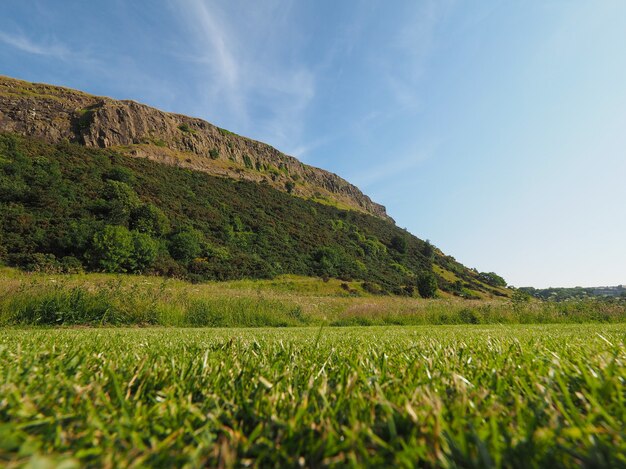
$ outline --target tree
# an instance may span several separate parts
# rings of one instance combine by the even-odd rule
[[[150,236],[148,234],[134,231],[136,232],[132,232],[133,246],[133,271],[138,272],[143,272],[152,266],[157,257],[158,251],[158,243]]]
[[[502,277],[493,272],[483,272],[478,274],[481,281],[485,283],[494,287],[506,287],[507,283]]]
[[[104,192],[105,199],[108,201],[108,214],[107,218],[110,223],[121,225],[128,226],[130,216],[133,210],[140,206],[140,201],[134,190],[126,183],[113,180],[109,180],[106,184]]]
[[[436,293],[438,287],[436,278],[434,274],[430,271],[423,271],[418,274],[416,280],[416,284],[419,293],[421,297],[426,298],[431,298],[435,297]]]
[[[132,271],[134,267],[134,246],[133,237],[130,231],[126,227],[115,225],[106,225],[102,231],[98,232],[94,235],[90,252],[90,256],[96,267],[107,272],[125,272]]]
[[[162,210],[152,204],[148,203],[149,204],[144,204],[134,209],[131,214],[130,221],[130,228],[139,232],[147,234],[154,237],[161,237],[168,233],[170,228],[169,220]]]
[[[407,250],[407,245],[408,245],[406,237],[398,235],[395,236],[391,238],[391,247],[395,250],[401,254],[405,254]]]
[[[430,262],[432,263],[434,261],[435,249],[433,245],[431,244],[429,240],[426,240],[422,246],[420,250],[421,254]]]
[[[338,273],[338,268],[341,262],[341,256],[337,249],[329,247],[323,247],[314,252],[313,259],[316,273],[323,277],[337,277]]]
[[[202,250],[203,235],[199,231],[192,229],[186,229],[171,236],[169,246],[169,252],[174,259],[182,262],[187,263],[201,254]]]

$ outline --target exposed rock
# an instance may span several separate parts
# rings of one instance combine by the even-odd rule
[[[164,112],[133,101],[121,101],[89,95],[75,90],[43,84],[34,84],[0,76],[0,131],[37,137],[53,143],[65,140],[88,146],[106,148],[112,147],[131,156],[151,159],[226,177],[246,179],[269,184],[281,190],[287,190],[300,197],[311,197],[347,208],[359,210],[390,220],[383,206],[375,203],[356,187],[333,173],[306,165],[266,144],[236,135],[200,119]]]

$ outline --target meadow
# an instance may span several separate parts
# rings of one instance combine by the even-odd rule
[[[626,467],[625,396],[626,357],[624,324],[516,325],[263,328],[0,328],[0,464],[10,468],[32,463],[32,467],[170,467],[174,466],[247,467],[392,466],[401,467]]]
[[[370,294],[360,283],[295,276],[198,284],[149,276],[98,274],[35,274],[2,267],[0,281],[0,465],[10,467],[170,467],[175,466],[246,467],[395,466],[406,467],[613,467],[626,466],[625,417],[626,306],[622,300],[594,300],[554,303],[519,297],[478,301],[456,298],[443,292],[435,299]]]
[[[607,323],[626,322],[626,302],[622,299],[609,300],[593,299],[581,301],[556,302],[532,301],[527,298],[497,298],[478,300],[462,299],[440,291],[438,299],[422,299],[417,297],[372,294],[364,290],[362,282],[348,282],[290,275],[267,280],[243,280],[194,284],[180,280],[149,276],[106,274],[32,274],[9,268],[0,268],[0,326],[73,326],[77,325],[106,326],[247,327],[337,326],[481,324],[590,323]]]

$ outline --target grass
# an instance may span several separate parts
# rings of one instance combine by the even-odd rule
[[[392,296],[378,296],[366,293],[359,282],[326,281],[309,277],[287,276],[271,280],[248,280],[194,284],[177,280],[143,276],[99,274],[55,275],[51,274],[28,274],[12,269],[0,269],[0,325],[121,325],[147,325],[200,327],[329,326],[348,326],[452,324],[605,323],[626,322],[626,302],[592,300],[560,303],[533,301],[518,304],[510,300],[475,301],[444,297],[432,300]]]
[[[285,466],[508,467],[625,467],[626,461],[624,377],[626,373],[625,324],[597,325],[544,325],[261,329],[98,328],[94,329],[0,329],[0,465],[15,467],[26,464],[71,467],[93,466],[116,467],[172,466],[249,467]]]

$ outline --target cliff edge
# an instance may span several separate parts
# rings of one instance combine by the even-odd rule
[[[249,180],[289,192],[294,195],[343,208],[356,210],[392,221],[383,206],[374,202],[355,186],[333,173],[301,163],[295,158],[284,154],[267,144],[240,136],[200,119],[166,112],[132,101],[93,96],[76,90],[45,84],[37,84],[0,76],[0,132],[8,132],[42,139],[51,143],[67,141],[92,147],[111,148],[133,157],[145,158],[229,178]]]

